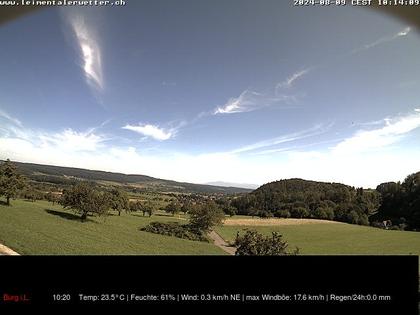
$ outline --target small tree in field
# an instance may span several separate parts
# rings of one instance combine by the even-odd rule
[[[225,216],[223,212],[214,201],[209,201],[204,204],[194,207],[190,212],[190,225],[195,228],[202,231],[206,232],[210,230],[215,226],[220,225],[223,221]]]
[[[111,191],[110,195],[110,199],[111,207],[114,211],[117,211],[119,216],[121,215],[121,211],[125,210],[129,212],[129,199],[127,193],[121,190],[122,189],[116,189],[116,188]]]
[[[81,219],[82,221],[86,220],[88,214],[106,215],[108,211],[111,204],[111,197],[107,194],[103,192],[97,191],[91,183],[82,182],[75,185],[69,189],[63,191],[62,197],[60,201],[61,205],[65,208],[69,208],[73,209],[81,215]]]
[[[178,202],[174,201],[170,202],[165,208],[165,210],[167,213],[171,213],[172,215],[173,216],[181,211],[181,206]]]
[[[10,198],[14,198],[20,190],[24,188],[26,184],[25,178],[21,175],[17,173],[16,166],[8,159],[0,165],[0,195],[5,196],[7,205],[10,205]]]
[[[156,210],[156,206],[153,202],[149,201],[148,201],[142,206],[143,216],[146,212],[150,218]]]
[[[277,232],[272,232],[272,235],[267,237],[261,234],[254,230],[247,230],[243,236],[240,236],[238,231],[234,245],[238,248],[237,249],[235,255],[266,255],[270,256],[277,255],[294,255],[298,254],[299,250],[297,249],[293,252],[290,253],[286,251],[288,246],[287,242],[283,240],[281,235]]]

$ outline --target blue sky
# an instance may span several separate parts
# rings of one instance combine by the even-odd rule
[[[355,186],[376,187],[380,182],[402,180],[406,175],[420,170],[420,39],[418,31],[412,26],[370,10],[348,7],[330,8],[296,8],[287,1],[259,1],[239,0],[217,1],[127,1],[126,7],[76,8],[48,8],[3,25],[0,29],[0,38],[4,44],[0,52],[0,157],[20,161],[132,173],[197,183],[220,181],[259,184],[278,179],[296,177],[315,180],[343,182]]]

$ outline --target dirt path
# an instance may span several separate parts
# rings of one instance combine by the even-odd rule
[[[8,247],[4,245],[0,244],[0,255],[21,255],[19,254]]]
[[[224,251],[231,255],[234,255],[236,250],[236,248],[229,245],[217,232],[213,231],[212,231],[207,235],[213,240],[214,244],[215,245],[220,248]]]

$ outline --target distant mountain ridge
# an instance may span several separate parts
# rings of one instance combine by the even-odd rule
[[[205,193],[220,193],[229,194],[250,192],[251,189],[236,187],[228,187],[200,184],[196,184],[155,178],[150,176],[133,174],[128,174],[68,167],[18,162],[13,161],[16,165],[21,173],[30,179],[39,182],[48,182],[58,184],[69,184],[76,179],[81,179],[85,180],[111,182],[133,186],[140,186],[147,190],[157,190],[165,192]]]
[[[240,188],[251,189],[253,190],[258,188],[259,186],[260,185],[243,183],[238,183],[219,181],[215,181],[213,182],[209,182],[205,183],[205,185],[209,185],[225,187],[235,187]]]

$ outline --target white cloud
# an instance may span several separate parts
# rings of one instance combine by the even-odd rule
[[[88,85],[95,89],[103,89],[103,83],[101,51],[97,39],[97,37],[94,33],[92,27],[89,26],[83,16],[77,15],[69,16],[69,21],[76,37],[77,43],[80,49],[81,55],[83,62],[82,66]]]
[[[306,75],[311,69],[312,68],[307,68],[293,74],[284,81],[277,84],[276,87],[276,91],[281,88],[290,88],[293,86],[294,82]]]
[[[233,153],[240,153],[257,150],[258,149],[269,147],[276,145],[294,141],[322,134],[329,130],[332,126],[332,124],[326,125],[319,124],[311,128],[304,130],[292,133],[278,137],[266,140],[261,141],[248,145],[241,147],[230,152]]]
[[[411,31],[411,27],[407,27],[405,28],[399,32],[393,35],[383,37],[373,42],[360,47],[353,50],[349,53],[351,55],[370,49],[379,45],[385,43],[392,41],[400,37],[402,37],[407,36]]]
[[[387,118],[383,120],[384,127],[371,130],[361,130],[357,132],[351,137],[339,143],[333,148],[333,152],[345,154],[370,150],[384,147],[395,143],[408,133],[420,127],[420,116],[419,111],[415,110],[415,113],[405,116],[391,119]]]
[[[0,118],[3,118],[7,120],[17,126],[22,127],[22,125],[21,121],[11,116],[7,113],[4,111],[0,109]]]
[[[41,147],[54,147],[61,150],[66,151],[94,151],[98,149],[105,140],[105,138],[101,136],[95,135],[91,130],[84,132],[78,132],[73,130],[69,128],[64,130],[63,132],[51,134],[42,133],[38,136],[41,142]]]
[[[371,130],[362,130],[342,141],[334,147],[316,151],[298,151],[304,148],[295,148],[277,155],[261,155],[239,154],[245,152],[255,152],[262,148],[267,149],[274,145],[291,142],[327,131],[329,126],[316,126],[310,129],[255,143],[230,152],[198,154],[141,150],[130,146],[119,146],[112,144],[102,135],[98,134],[92,129],[83,132],[67,129],[61,132],[49,133],[14,127],[5,135],[0,135],[0,159],[9,158],[16,161],[66,166],[153,176],[160,178],[199,183],[216,181],[237,182],[249,182],[260,184],[279,179],[298,177],[313,180],[342,182],[353,186],[374,187],[382,182],[402,180],[409,174],[420,170],[420,146],[410,148],[401,146],[396,151],[391,144],[395,144],[406,135],[420,127],[420,111],[416,109],[414,113],[400,117],[388,119],[388,124],[384,119],[382,127]]]
[[[287,104],[291,104],[297,102],[297,97],[293,95],[273,95],[273,93],[267,94],[260,93],[255,91],[245,90],[236,98],[230,98],[227,103],[222,106],[217,107],[211,114],[215,115],[222,114],[230,114],[239,113],[250,112],[261,109],[266,107],[275,105],[283,103]],[[207,116],[210,113],[206,112],[201,112],[197,117],[197,119]]]
[[[162,141],[167,140],[174,137],[176,133],[176,129],[166,130],[155,125],[149,124],[140,124],[136,126],[128,124],[125,126],[121,128],[133,131],[143,135],[146,137],[150,137],[156,140]]]
[[[257,97],[261,96],[261,94],[254,91],[245,90],[245,91],[241,93],[239,97],[229,99],[227,103],[224,105],[215,109],[214,114],[227,114],[247,112],[255,110],[259,107],[265,105],[259,103]]]

